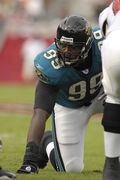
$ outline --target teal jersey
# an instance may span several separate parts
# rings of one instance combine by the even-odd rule
[[[102,36],[99,28],[94,28],[93,31],[92,55],[92,64],[90,70],[87,69],[83,71],[79,71],[72,67],[68,67],[62,66],[58,63],[58,59],[56,55],[56,47],[54,43],[50,46],[44,51],[42,53],[38,54],[34,61],[35,69],[36,72],[38,77],[42,82],[53,85],[59,87],[59,91],[57,97],[56,102],[61,105],[67,107],[74,108],[78,108],[85,105],[87,103],[94,99],[99,92],[101,87],[101,78],[102,70],[101,57],[100,48],[103,38]]]

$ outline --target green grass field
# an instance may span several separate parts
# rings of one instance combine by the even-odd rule
[[[48,165],[45,169],[39,171],[39,175],[18,175],[18,180],[55,180],[69,180],[67,179],[74,180],[102,180],[102,172],[104,161],[104,154],[103,133],[103,129],[101,125],[100,117],[93,117],[89,123],[87,129],[85,141],[85,145],[84,162],[85,166],[82,173],[56,173],[49,162]],[[8,169],[14,171],[16,171],[21,165],[24,154],[26,142],[27,133],[32,115],[33,114],[26,114],[11,112],[13,113],[3,112],[2,113],[0,109],[0,136],[2,140],[3,144],[3,149],[0,155],[0,164],[4,169]],[[0,84],[0,103],[7,103],[28,104],[33,105],[34,97],[35,85],[14,85]],[[46,129],[51,129],[51,120],[49,119],[46,126]]]

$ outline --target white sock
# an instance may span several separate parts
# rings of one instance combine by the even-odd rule
[[[111,158],[120,156],[120,134],[114,133],[112,133],[104,131],[104,140],[105,154],[107,157],[111,157]]]
[[[46,150],[46,152],[49,159],[51,151],[54,149],[54,145],[53,142],[51,142],[47,145]]]

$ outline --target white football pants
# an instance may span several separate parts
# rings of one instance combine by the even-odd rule
[[[105,41],[104,39],[103,45],[101,51],[102,49],[102,54],[103,72],[103,84],[105,93],[107,96],[106,102],[116,104],[120,104],[120,29],[109,33],[107,37]]]
[[[60,164],[60,160],[59,155],[61,156],[64,166],[66,172],[80,172],[83,170],[84,166],[83,160],[84,152],[84,140],[86,128],[88,122],[92,115],[103,112],[103,98],[102,100],[98,100],[98,96],[99,98],[101,91],[96,98],[95,98],[90,106],[84,106],[80,108],[76,109],[67,108],[57,104],[55,106],[55,119],[54,126],[56,133],[56,137],[59,148],[59,152],[56,146],[56,144],[54,144],[55,148],[55,151],[57,151],[57,158],[58,164]],[[61,166],[63,165],[58,165]]]

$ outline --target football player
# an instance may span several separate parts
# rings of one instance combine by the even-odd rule
[[[104,127],[104,138],[105,154],[106,158],[103,173],[103,180],[120,180],[120,168],[119,164],[120,150],[120,1],[118,0],[113,0],[113,4],[112,2],[109,7],[108,7],[100,14],[99,21],[100,26],[103,33],[106,38],[105,39],[103,43],[102,50],[103,72],[103,83],[105,94],[107,95],[102,123]]]
[[[37,75],[39,79],[36,89],[35,98],[34,111],[28,134],[26,150],[22,166],[17,172],[20,173],[38,173],[38,169],[46,166],[48,160],[49,158],[56,171],[76,172],[81,172],[84,167],[84,139],[87,125],[92,115],[94,114],[103,112],[103,101],[100,97],[103,92],[101,81],[102,70],[100,49],[103,38],[99,28],[92,29],[89,23],[84,17],[73,15],[63,19],[61,23],[58,25],[55,42],[44,51],[36,56],[34,63]],[[52,119],[52,136],[50,130],[44,133],[46,121],[51,115]]]

